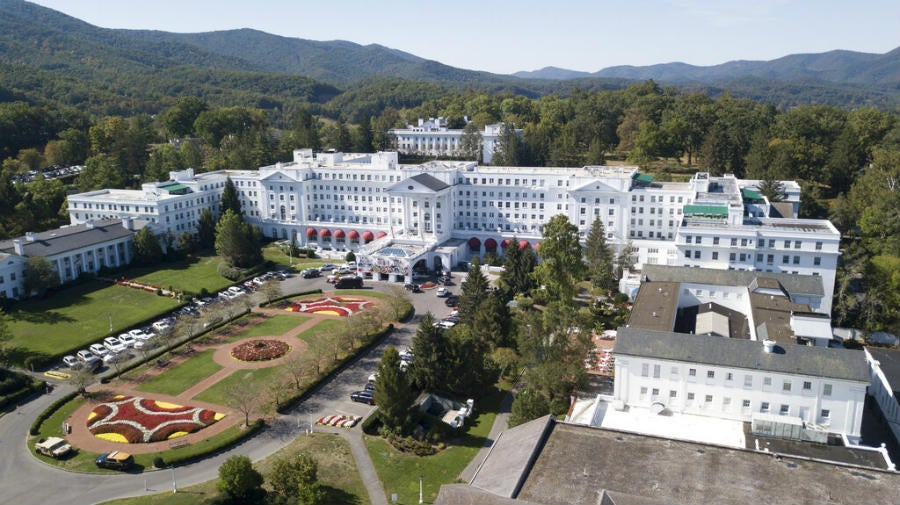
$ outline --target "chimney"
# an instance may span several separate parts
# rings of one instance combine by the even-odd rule
[[[774,351],[775,345],[775,341],[767,339],[762,341],[763,344],[764,352],[768,353],[772,353]]]
[[[122,225],[124,229],[129,230],[133,230],[133,221],[132,217],[128,216],[123,216],[122,219]]]
[[[21,239],[14,239],[13,241],[14,251],[16,255],[20,256],[24,256],[24,248]]]
[[[25,237],[26,241],[30,242],[34,242],[36,239],[36,234],[33,232],[26,232]]]

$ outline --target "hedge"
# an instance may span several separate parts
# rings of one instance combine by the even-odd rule
[[[260,307],[266,307],[283,300],[295,297],[304,296],[312,294],[322,294],[322,289],[316,289],[307,291],[289,294],[280,296],[275,298],[270,301],[264,302],[260,304]]]
[[[263,419],[257,419],[246,429],[239,431],[232,436],[218,440],[216,445],[202,448],[198,445],[193,445],[182,448],[173,449],[157,454],[154,459],[161,458],[167,467],[191,463],[200,460],[232,446],[244,439],[249,437],[255,434],[265,426]],[[191,452],[191,448],[199,448],[195,452]]]
[[[33,395],[38,394],[46,388],[46,382],[43,381],[33,380],[30,384],[10,394],[0,397],[0,410],[4,409],[8,406],[17,404],[21,401]]]
[[[32,424],[29,432],[31,436],[36,436],[40,433],[40,429],[43,422],[51,416],[64,405],[78,396],[78,392],[72,392],[65,395],[54,402],[38,415]]]

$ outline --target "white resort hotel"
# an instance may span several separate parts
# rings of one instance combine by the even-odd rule
[[[195,232],[201,211],[207,208],[217,214],[226,178],[230,177],[239,192],[244,215],[270,238],[294,240],[302,246],[331,251],[355,251],[361,274],[378,279],[401,281],[410,277],[414,266],[445,270],[487,253],[502,254],[507,247],[539,249],[545,222],[555,215],[564,213],[585,237],[596,217],[602,219],[609,241],[618,251],[631,241],[638,269],[644,263],[821,276],[824,292],[832,293],[840,234],[828,220],[797,219],[801,188],[796,183],[784,181],[785,201],[772,203],[758,192],[759,181],[696,174],[687,182],[657,182],[634,167],[596,166],[573,168],[479,166],[476,162],[436,161],[413,165],[399,165],[397,152],[357,154],[295,150],[293,161],[251,170],[228,170],[196,174],[192,169],[170,173],[171,181],[145,183],[140,190],[106,189],[68,196],[68,211],[73,225],[106,218],[136,218],[148,221],[157,233]]]

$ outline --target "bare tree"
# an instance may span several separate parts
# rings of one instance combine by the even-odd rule
[[[407,307],[411,304],[408,292],[403,288],[399,286],[392,286],[389,292],[388,296],[385,300],[386,311],[390,320],[395,321],[399,320],[403,315]]]
[[[298,354],[290,355],[285,359],[285,367],[293,380],[295,389],[300,390],[302,386],[302,381],[308,372],[309,366],[310,365],[309,360],[302,355]]]
[[[310,339],[308,349],[309,353],[309,357],[315,367],[316,375],[320,375],[323,363],[328,357],[329,348],[328,347],[328,339],[323,335],[317,335]]]
[[[282,288],[280,282],[276,280],[269,280],[260,287],[260,291],[267,302],[270,302],[276,298],[280,297],[282,294]]]
[[[90,371],[83,369],[77,371],[71,376],[70,381],[71,385],[83,396],[87,396],[85,388],[94,382],[94,376]]]
[[[245,426],[249,426],[249,418],[260,407],[262,399],[256,386],[250,380],[244,380],[231,385],[225,392],[227,404],[244,414],[245,418]],[[251,373],[246,373],[244,378],[249,379]]]

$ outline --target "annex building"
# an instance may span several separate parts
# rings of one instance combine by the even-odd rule
[[[553,216],[564,213],[584,237],[595,219],[602,219],[609,243],[618,250],[631,243],[637,266],[657,264],[821,276],[826,294],[833,290],[840,234],[828,220],[796,219],[800,189],[796,183],[785,181],[785,202],[773,203],[758,193],[759,182],[697,173],[690,181],[658,183],[635,167],[589,166],[579,168],[482,166],[468,161],[434,161],[412,165],[399,165],[397,152],[355,154],[298,149],[292,161],[252,170],[227,170],[197,174],[192,169],[172,173],[170,181],[145,183],[140,190],[101,190],[68,196],[68,210],[73,224],[104,218],[145,218],[159,232],[196,232],[197,219],[205,207],[217,213],[226,178],[231,178],[240,195],[245,217],[271,238],[291,240],[316,249],[357,252],[362,273],[391,278],[408,277],[414,265],[446,269],[487,253],[501,254],[506,247],[538,249],[545,223]]]
[[[406,154],[446,157],[458,157],[465,156],[463,148],[463,129],[448,129],[446,118],[440,117],[426,120],[419,118],[417,125],[408,125],[404,128],[388,129],[388,133],[394,136],[398,152]],[[479,132],[481,139],[481,158],[485,164],[490,164],[498,144],[503,124],[491,124],[484,127],[483,131]],[[521,134],[522,130],[516,130],[517,134]]]

